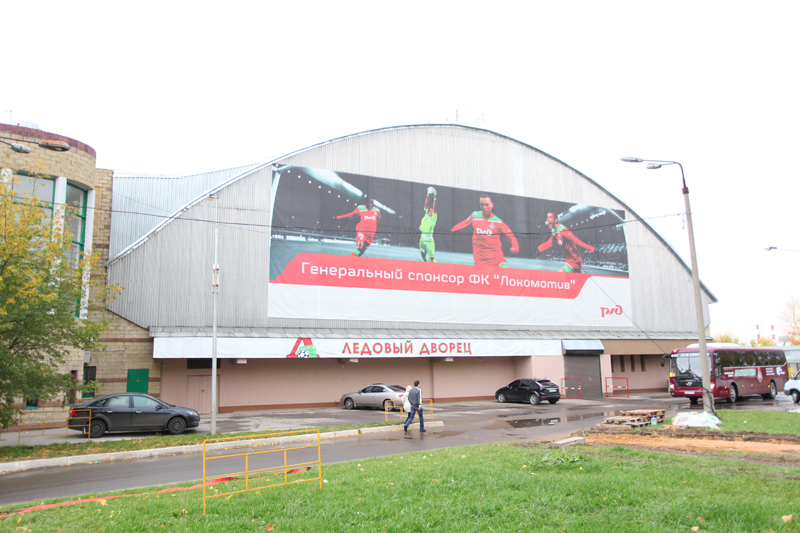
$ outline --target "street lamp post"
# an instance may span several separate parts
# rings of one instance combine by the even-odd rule
[[[219,198],[217,193],[210,195],[208,200],[214,200],[215,210],[214,245],[214,260],[212,266],[212,343],[211,386],[211,423],[210,432],[212,436],[216,434],[216,428],[218,407],[217,403],[217,389],[218,389],[217,376],[217,300],[219,292],[219,267],[218,258],[219,236],[219,225],[218,210]]]
[[[646,163],[648,169],[657,169],[667,165],[676,165],[681,169],[682,185],[682,192],[684,197],[690,249],[692,277],[696,318],[698,335],[699,353],[701,364],[702,392],[703,407],[705,412],[715,414],[713,393],[711,389],[710,367],[706,343],[700,280],[698,270],[697,258],[689,196],[689,190],[686,184],[683,167],[678,161],[649,160],[631,157],[622,157],[621,161],[636,163]]]

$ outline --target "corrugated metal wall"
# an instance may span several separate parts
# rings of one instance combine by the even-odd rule
[[[215,220],[219,219],[219,262],[221,266],[218,318],[220,326],[253,327],[266,325],[266,313],[270,184],[272,172],[271,166],[265,166],[219,191],[217,200],[201,199],[181,215],[150,236],[148,240],[109,264],[109,282],[119,284],[126,288],[111,307],[112,311],[143,327],[212,326],[211,270],[214,256]]]
[[[608,207],[625,210],[628,222],[637,218],[622,203],[592,181],[561,162],[537,150],[492,132],[454,125],[433,125],[402,127],[367,132],[321,144],[280,159],[280,163],[412,181]],[[210,283],[214,243],[214,201],[204,200],[189,207],[173,221],[157,231],[149,239],[109,265],[109,281],[128,287],[111,307],[114,312],[143,327],[211,327],[212,320]],[[221,292],[219,302],[218,326],[240,328],[287,327],[385,329],[543,329],[538,327],[507,327],[443,324],[271,319],[267,318],[271,165],[263,165],[223,188],[219,194]],[[693,303],[691,276],[666,243],[643,223],[631,222],[625,225],[630,267],[633,328],[616,328],[612,331],[694,332]],[[706,318],[709,298],[705,296]]]
[[[256,166],[250,165],[235,168],[182,177],[156,177],[125,175],[115,175],[113,179],[111,236],[109,254],[112,259],[129,246],[194,199],[220,184]]]

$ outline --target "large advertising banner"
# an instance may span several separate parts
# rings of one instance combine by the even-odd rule
[[[630,296],[627,250],[624,232],[624,212],[601,207],[471,190],[292,166],[275,166],[273,172],[268,311],[273,317],[423,322],[566,326],[629,326]]]

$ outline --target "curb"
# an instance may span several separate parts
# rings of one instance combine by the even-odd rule
[[[0,474],[31,469],[103,462],[130,459],[147,458],[203,452],[203,444],[191,445],[131,451],[60,457],[56,458],[18,461],[0,463]],[[304,435],[216,443],[205,447],[206,451],[219,450],[230,448],[246,446],[256,446],[310,440]],[[400,424],[393,426],[372,427],[357,429],[320,433],[320,439],[328,439],[394,431],[400,431]],[[444,423],[440,421],[431,421],[425,424],[429,427],[443,427]]]

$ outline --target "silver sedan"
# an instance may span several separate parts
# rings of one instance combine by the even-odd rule
[[[370,408],[384,409],[390,404],[398,408],[402,408],[406,391],[406,389],[398,385],[391,385],[378,383],[366,387],[358,391],[344,394],[338,402],[342,404],[348,409],[361,408],[361,407]]]

